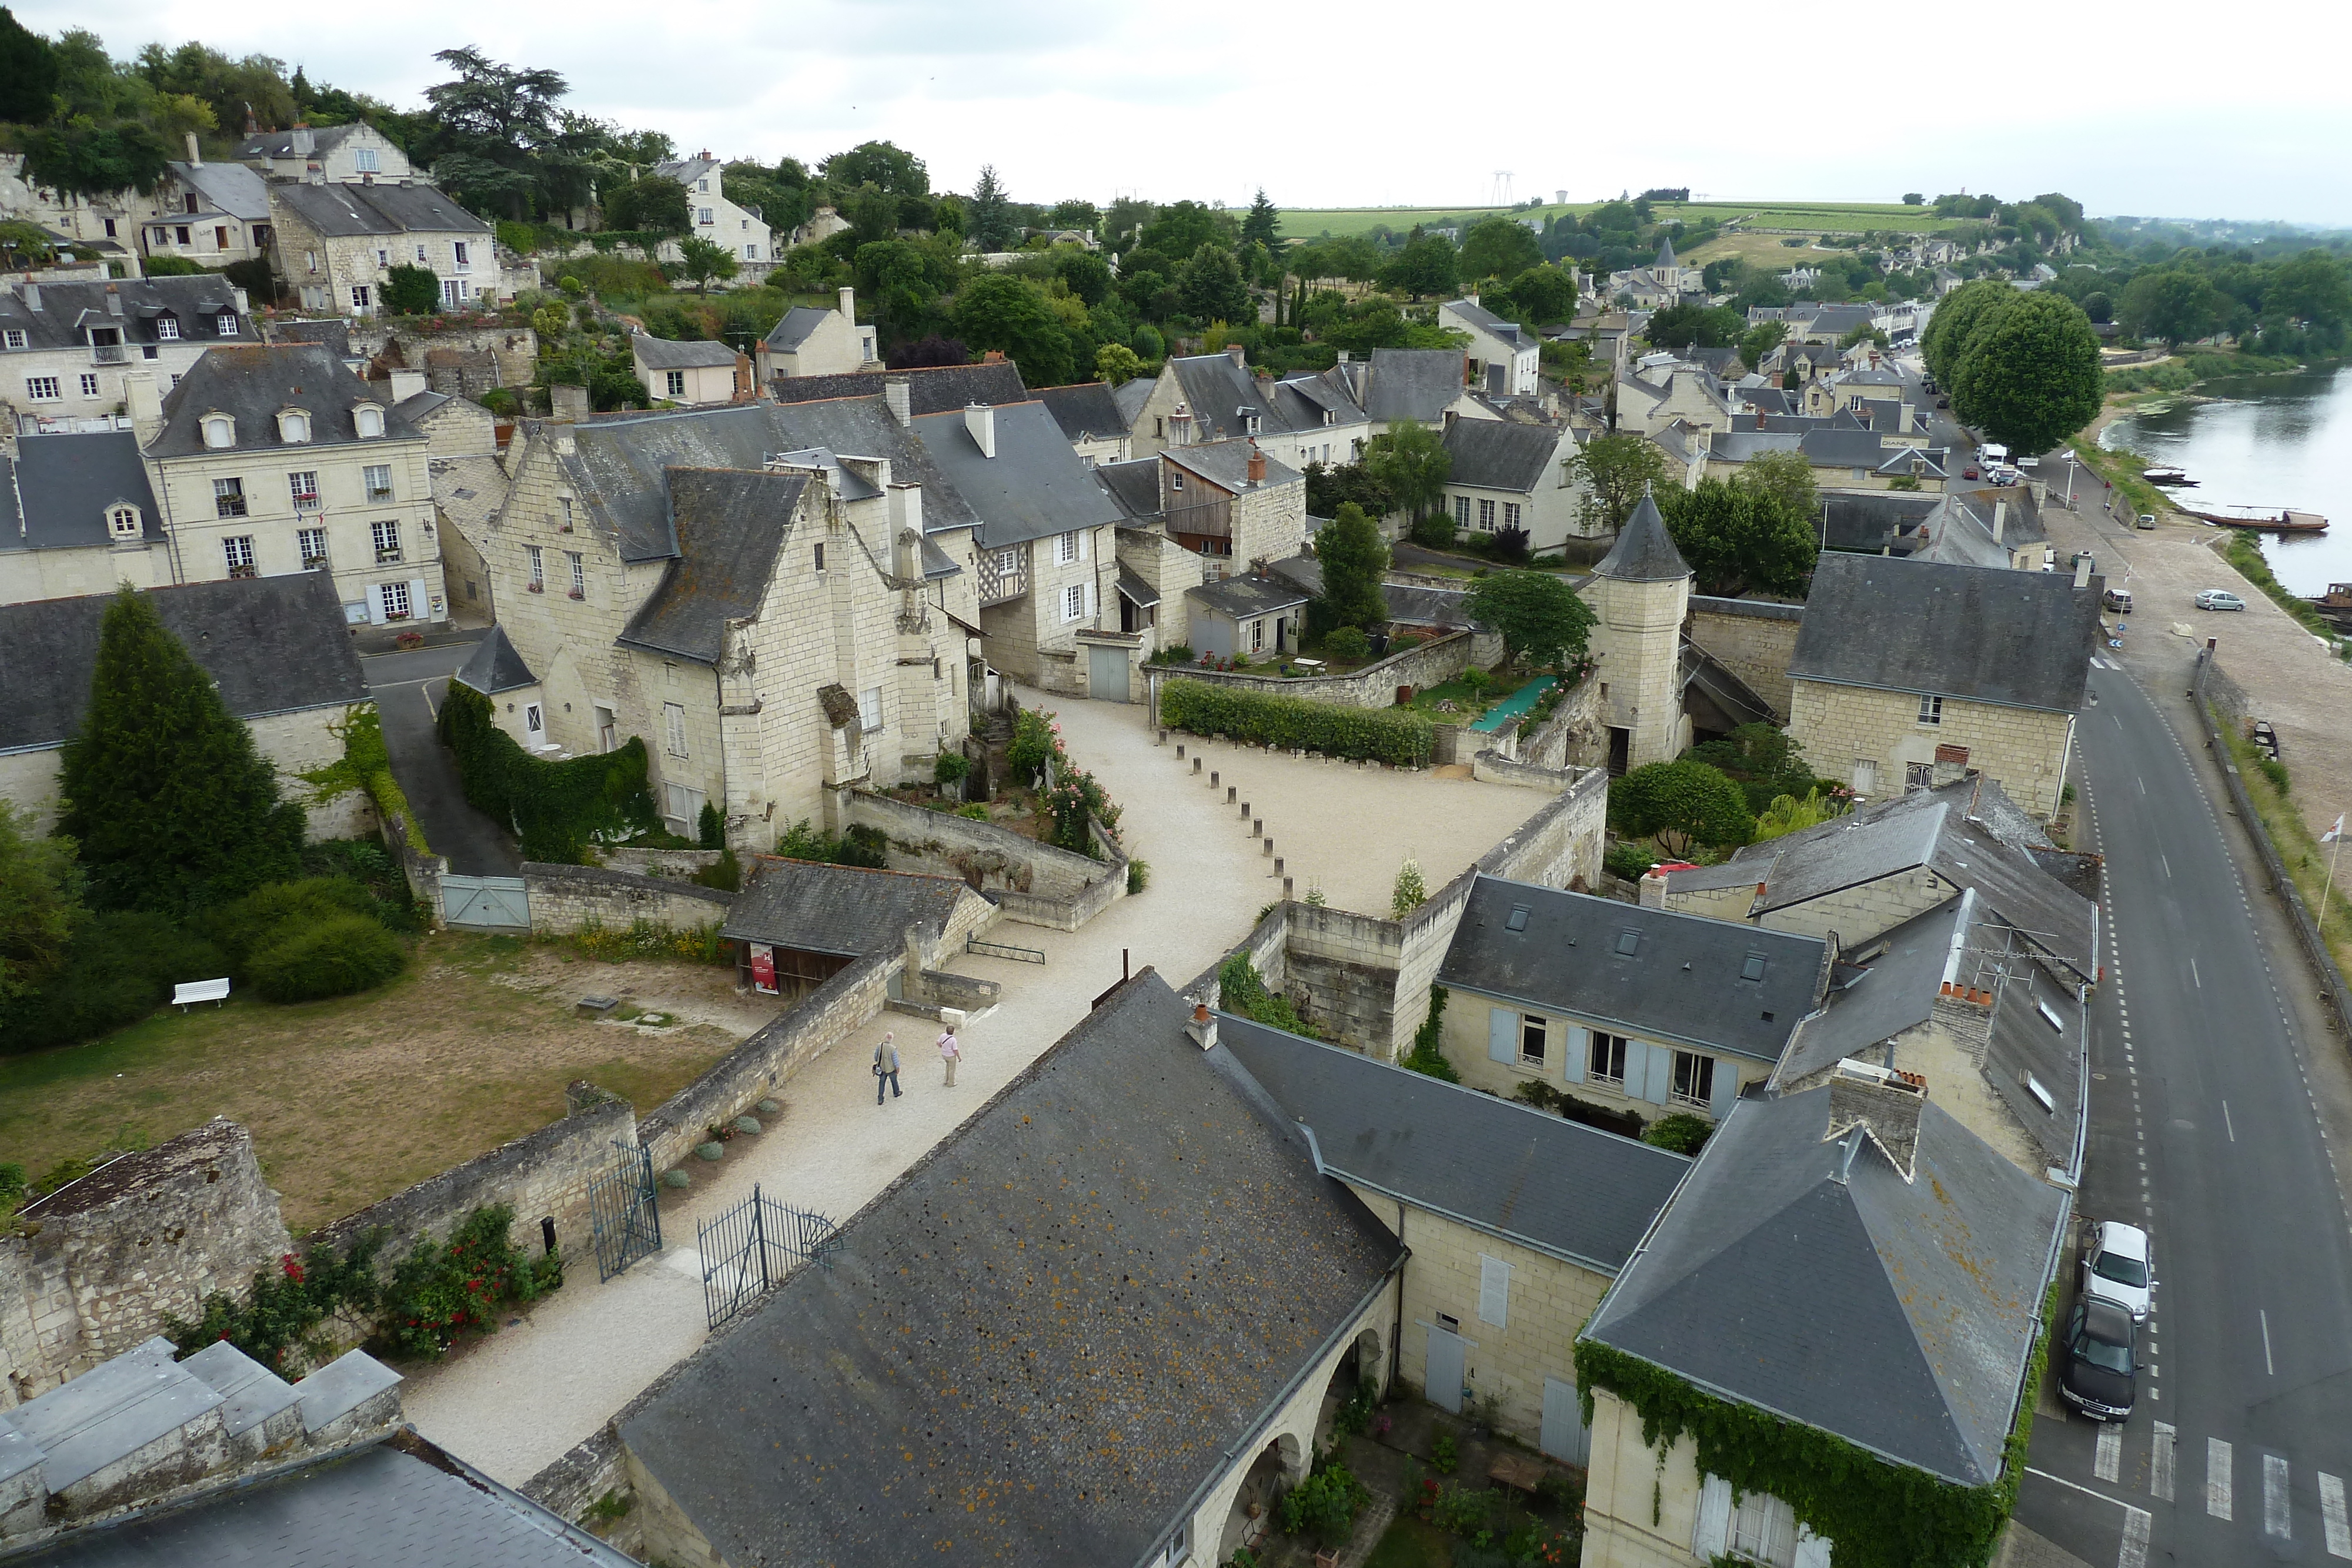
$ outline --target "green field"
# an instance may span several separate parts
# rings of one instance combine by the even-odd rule
[[[1743,203],[1713,201],[1689,204],[1654,204],[1654,214],[1660,220],[1678,219],[1692,225],[1710,217],[1719,223],[1738,219],[1752,227],[1797,229],[1823,233],[1859,233],[1873,229],[1927,233],[1942,230],[1966,220],[1938,218],[1931,209],[1894,204],[1839,203]],[[1400,207],[1362,209],[1286,209],[1282,214],[1283,233],[1292,239],[1362,235],[1383,224],[1400,232],[1416,225],[1465,224],[1508,210],[1494,207]],[[1580,214],[1593,210],[1599,203],[1573,203],[1522,209],[1517,216],[1544,218],[1564,212]]]

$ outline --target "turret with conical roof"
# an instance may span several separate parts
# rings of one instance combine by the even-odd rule
[[[1662,236],[1662,243],[1654,266],[1655,269],[1669,269],[1677,268],[1679,265],[1669,237]]]
[[[1683,706],[1680,653],[1694,574],[1674,543],[1654,498],[1646,491],[1583,591],[1597,617],[1589,645],[1601,663],[1597,677],[1604,682],[1612,757],[1629,768],[1675,758],[1691,744],[1691,726]]]

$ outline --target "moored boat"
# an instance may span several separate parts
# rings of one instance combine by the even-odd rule
[[[2318,533],[2327,530],[2327,518],[2315,512],[2288,507],[2270,508],[2234,507],[2221,511],[2182,507],[2184,514],[2216,526],[2283,533]]]
[[[2153,485],[2179,487],[2194,486],[2198,483],[2188,476],[2184,469],[2171,465],[2152,465],[2143,471],[2142,477]]]

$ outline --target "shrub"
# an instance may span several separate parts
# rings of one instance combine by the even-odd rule
[[[223,1340],[281,1376],[295,1376],[324,1362],[334,1351],[331,1338],[317,1332],[320,1323],[338,1313],[361,1316],[373,1312],[381,1299],[373,1261],[383,1238],[381,1229],[369,1232],[347,1253],[338,1254],[331,1247],[315,1246],[300,1260],[286,1252],[274,1268],[255,1270],[245,1300],[216,1291],[205,1297],[194,1322],[165,1316],[163,1328],[182,1359]]]
[[[1149,884],[1150,870],[1149,862],[1139,858],[1129,859],[1127,878],[1127,891],[1129,895],[1139,894]]]
[[[562,292],[572,299],[579,299],[585,293],[585,287],[579,277],[568,274],[558,279],[557,286]]]
[[[2260,756],[2255,758],[2257,768],[2283,797],[2290,791],[2291,776],[2285,765],[2277,758],[2267,756]]]
[[[405,967],[408,953],[398,938],[368,915],[346,913],[281,927],[278,937],[249,956],[245,965],[249,984],[268,1000],[284,1003],[336,997],[371,988],[397,976]]]
[[[1696,1156],[1711,1134],[1714,1124],[1703,1117],[1689,1113],[1676,1112],[1659,1118],[1642,1132],[1642,1141],[1680,1154]]]
[[[589,842],[625,839],[654,826],[656,816],[648,786],[646,748],[641,738],[633,737],[614,751],[552,762],[529,755],[496,724],[490,699],[467,687],[452,685],[437,716],[440,739],[454,752],[467,800],[496,821],[515,823],[524,860],[580,864]]]
[[[1402,921],[1427,900],[1428,895],[1424,878],[1415,860],[1409,856],[1400,867],[1392,889],[1392,916]]]
[[[1541,1080],[1528,1080],[1520,1082],[1514,1091],[1513,1099],[1540,1110],[1552,1111],[1561,1103],[1564,1097],[1561,1092]]]
[[[1442,1050],[1442,1019],[1450,995],[1444,987],[1432,985],[1429,1009],[1415,1035],[1412,1049],[1400,1062],[1408,1069],[1447,1082],[1459,1083],[1460,1076]]]
[[[1225,960],[1219,969],[1220,1004],[1223,1009],[1271,1028],[1310,1038],[1320,1038],[1298,1017],[1287,998],[1271,993],[1245,952],[1235,952]]]
[[[959,752],[941,751],[934,761],[934,781],[942,786],[960,784],[968,777],[971,767],[970,758]]]
[[[692,879],[698,884],[730,893],[740,892],[741,884],[741,866],[732,848],[723,851],[718,861],[698,870]]]
[[[222,977],[229,972],[227,960],[215,945],[165,916],[145,912],[109,912],[93,915],[77,932],[62,963],[37,992],[10,1003],[0,1024],[0,1053],[28,1051],[83,1040],[139,1021],[168,998],[175,983]]]
[[[1401,653],[1422,645],[1426,640],[1422,634],[1415,632],[1404,632],[1392,637],[1390,646],[1391,653]]]
[[[297,930],[345,915],[373,915],[376,901],[365,886],[345,877],[314,877],[265,886],[217,911],[206,923],[212,939],[228,957],[232,978],[245,978],[247,965],[255,954]]]
[[[1432,750],[1432,727],[1426,716],[1408,709],[1357,710],[1298,698],[1234,689],[1181,677],[1168,681],[1161,695],[1161,718],[1169,726],[1197,734],[1223,734],[1234,739],[1286,748],[1307,748],[1336,757],[1369,758],[1401,766],[1418,766],[1426,761]]]
[[[562,1284],[560,1258],[531,1259],[509,1238],[514,1212],[506,1205],[476,1207],[443,1244],[421,1238],[413,1252],[395,1268],[384,1292],[381,1338],[396,1354],[436,1360],[463,1329],[494,1327],[498,1312],[510,1302],[532,1301]]]
[[[954,814],[962,817],[982,821],[991,821],[991,813],[988,807],[982,803],[974,802],[959,808]]]
[[[1739,786],[1716,767],[1686,758],[1680,760],[1646,764],[1611,782],[1608,812],[1620,831],[1640,837],[1656,836],[1670,851],[1685,853],[1694,843],[1732,848],[1748,842],[1756,824]]]
[[[1412,524],[1410,537],[1412,542],[1431,549],[1444,550],[1452,549],[1455,539],[1456,527],[1450,514],[1441,511],[1433,511]]]
[[[1657,858],[1654,846],[1643,841],[1622,841],[1609,846],[1603,854],[1603,869],[1610,874],[1624,880],[1637,882],[1647,873]]]
[[[1370,653],[1369,640],[1362,629],[1353,626],[1342,626],[1326,634],[1322,641],[1323,649],[1328,655],[1344,660],[1361,660]]]
[[[1325,1546],[1335,1546],[1346,1540],[1357,1510],[1370,1498],[1370,1490],[1343,1466],[1333,1462],[1285,1492],[1281,1504],[1286,1532],[1311,1534]]]
[[[852,826],[845,836],[836,837],[814,829],[809,819],[803,818],[793,825],[780,839],[776,853],[785,857],[874,869],[887,869],[887,835],[877,830],[863,826]]]
[[[705,850],[721,849],[726,848],[723,820],[715,803],[706,800],[698,816],[697,824],[698,846]]]
[[[1440,1431],[1433,1441],[1432,1466],[1440,1475],[1451,1475],[1458,1466],[1458,1449],[1455,1438],[1449,1431]]]

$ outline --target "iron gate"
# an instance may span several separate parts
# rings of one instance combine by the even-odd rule
[[[444,919],[448,925],[491,929],[530,929],[530,922],[527,888],[523,878],[445,874],[441,882]]]
[[[769,1290],[782,1283],[795,1266],[812,1260],[830,1268],[830,1255],[838,1246],[836,1228],[829,1218],[764,1199],[756,1184],[749,1198],[716,1219],[698,1226],[698,1250],[701,1259],[708,1324],[714,1331]]]
[[[601,1283],[619,1274],[635,1261],[663,1248],[651,1150],[614,1140],[615,1158],[612,1167],[591,1181],[589,1194],[593,1243]]]

